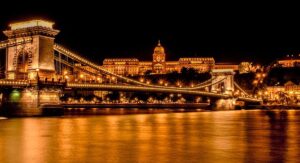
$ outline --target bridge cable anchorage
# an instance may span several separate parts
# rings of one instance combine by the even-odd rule
[[[94,63],[93,63],[77,54],[74,53],[68,50],[62,46],[57,44],[54,45],[54,50],[56,50],[61,53],[72,59],[85,64],[93,68],[94,69],[104,73],[105,74],[111,75],[118,78],[130,83],[141,85],[149,87],[166,88],[186,89],[198,89],[206,87],[212,85],[210,84],[206,84],[213,80],[214,80],[214,78],[208,79],[208,80],[198,84],[194,87],[180,87],[182,88],[175,87],[171,87],[156,85],[144,83],[130,78],[119,75],[107,70],[102,68]]]

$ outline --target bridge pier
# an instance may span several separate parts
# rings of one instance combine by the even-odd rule
[[[56,90],[43,89],[31,88],[26,88],[24,89],[8,89],[3,91],[2,94],[2,99],[1,110],[2,114],[6,115],[7,116],[33,116],[54,115],[60,115],[64,112],[60,104],[60,100],[59,99],[60,95],[60,91]]]
[[[236,100],[232,98],[227,98],[229,99],[210,99],[210,106],[212,110],[235,110],[236,108]]]

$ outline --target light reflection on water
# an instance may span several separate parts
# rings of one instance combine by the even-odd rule
[[[289,110],[289,111],[243,111],[236,111],[198,112],[180,113],[156,114],[143,114],[100,116],[63,117],[43,118],[19,118],[3,120],[0,121],[0,162],[96,162],[262,162],[281,162],[290,161],[294,162],[298,161],[300,154],[300,111]]]

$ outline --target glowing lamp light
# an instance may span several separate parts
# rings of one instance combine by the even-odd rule
[[[256,78],[260,78],[261,76],[261,74],[259,72],[257,75],[256,73]]]
[[[164,81],[163,80],[159,80],[159,84],[162,85]]]

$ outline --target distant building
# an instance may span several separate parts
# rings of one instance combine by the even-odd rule
[[[214,69],[231,69],[235,71],[238,71],[239,69],[239,65],[230,63],[218,63],[214,65]]]
[[[175,71],[180,72],[183,67],[196,69],[199,72],[208,72],[215,66],[215,62],[214,58],[210,57],[185,58],[181,58],[177,61],[166,61],[166,54],[164,48],[159,41],[157,45],[154,49],[152,61],[140,61],[136,58],[108,58],[104,59],[102,67],[110,71],[120,75],[132,75],[145,74],[146,72],[150,72],[154,74],[163,74]]]
[[[300,99],[300,85],[297,85],[290,81],[288,81],[282,86],[268,86],[266,89],[266,95],[268,95],[268,99],[271,100],[278,100],[280,96],[279,97],[280,92],[282,94],[284,94],[290,97],[294,97],[298,99]]]
[[[293,55],[287,55],[285,58],[278,60],[278,65],[280,65],[282,67],[296,67],[300,65],[300,54],[295,56]]]

